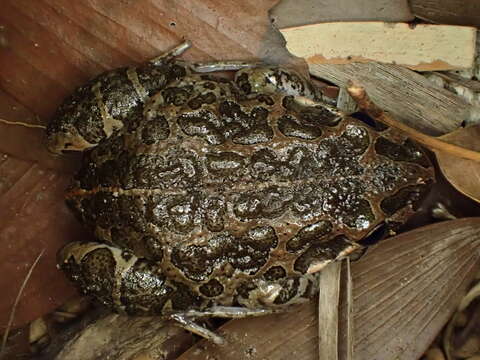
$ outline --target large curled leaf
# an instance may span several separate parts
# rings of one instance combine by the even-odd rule
[[[439,164],[439,166],[443,174],[456,189],[465,195],[480,203],[480,163],[474,161],[456,157],[444,152],[439,151],[435,151]],[[441,138],[446,141],[473,150],[480,151],[480,145],[479,141],[480,135],[480,125],[475,125],[465,128],[461,128],[451,133],[442,136]]]

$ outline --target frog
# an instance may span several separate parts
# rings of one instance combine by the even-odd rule
[[[308,80],[292,70],[276,66],[235,64],[233,81],[202,73],[226,68],[224,64],[196,67],[179,62],[186,71],[180,76],[171,76],[123,116],[113,113],[95,118],[98,124],[113,117],[123,125],[90,141],[74,122],[63,128],[57,118],[47,134],[51,147],[57,152],[72,149],[83,150],[82,164],[67,192],[66,201],[79,220],[94,234],[96,241],[68,243],[58,254],[58,265],[79,289],[115,311],[135,316],[158,315],[218,344],[224,344],[224,339],[200,324],[199,320],[211,317],[236,318],[257,316],[286,311],[299,304],[310,301],[318,292],[318,279],[324,267],[361,249],[362,240],[380,229],[393,231],[415,212],[434,180],[434,170],[428,157],[420,147],[395,129],[375,126],[350,116],[318,100],[318,92]],[[65,114],[84,100],[78,96],[58,110]],[[71,139],[79,135],[89,143],[73,147],[63,137]],[[170,53],[162,59],[170,68],[178,65]],[[91,94],[101,88],[89,83]],[[112,94],[106,93],[96,97],[109,98]],[[111,75],[101,75],[101,83]]]

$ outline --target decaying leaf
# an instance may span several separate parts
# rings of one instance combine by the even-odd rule
[[[420,357],[446,322],[459,303],[465,289],[473,278],[480,262],[480,218],[469,218],[438,223],[390,238],[371,248],[363,258],[352,264],[354,335],[354,360],[388,359],[411,360]],[[222,335],[226,336],[228,342],[235,342],[235,346],[218,347],[203,340],[180,356],[179,360],[204,360],[209,358],[228,359],[284,359],[309,360],[318,359],[318,327],[315,307],[313,303],[297,308],[289,313],[252,319],[232,320],[221,328]]]
[[[456,189],[465,195],[479,202],[480,202],[480,163],[470,160],[462,159],[444,152],[435,151],[439,164],[439,166],[443,174]],[[461,128],[451,133],[441,136],[442,139],[451,143],[480,152],[480,144],[478,140],[480,137],[480,125],[474,125],[466,128]]]

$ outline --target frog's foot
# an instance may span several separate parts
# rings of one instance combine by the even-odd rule
[[[165,60],[169,60],[182,54],[183,53],[192,46],[191,42],[187,40],[185,40],[185,41],[168,51],[150,60],[149,62],[155,65],[162,64]]]
[[[345,114],[341,111],[337,109],[337,108],[322,101],[314,100],[308,97],[298,95],[293,98],[296,104],[297,104],[303,107],[322,107],[326,109],[332,113],[335,114],[340,117],[341,116],[345,116]]]
[[[311,99],[307,97],[298,95],[294,96],[288,95],[283,98],[282,103],[285,108],[289,111],[292,111],[298,114],[302,114],[298,120],[301,124],[304,121],[308,121],[312,124],[316,124],[326,126],[335,126],[343,119],[344,115],[341,111],[323,102]],[[293,114],[291,116],[296,117]]]
[[[170,314],[170,319],[174,320],[183,328],[217,344],[220,345],[224,344],[224,338],[218,335],[195,322],[196,319],[215,317],[220,318],[237,318],[254,317],[267,315],[276,312],[272,309],[250,309],[242,307],[233,307],[215,306],[201,311],[191,310],[179,313]]]
[[[259,62],[237,61],[214,61],[212,62],[205,62],[193,63],[191,66],[193,71],[200,73],[205,73],[221,71],[234,71],[242,69],[258,67],[264,64]]]
[[[186,330],[198,335],[218,345],[223,345],[225,342],[224,338],[216,334],[212,331],[200,325],[183,313],[178,313],[170,315],[170,319],[176,321],[178,325]]]

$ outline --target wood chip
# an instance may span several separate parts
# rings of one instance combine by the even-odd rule
[[[344,64],[354,62],[367,62],[376,61],[384,63],[397,64],[421,71],[427,71],[461,69],[466,69],[473,66],[475,53],[476,29],[472,27],[467,27],[444,25],[417,25],[413,27],[406,23],[362,22],[336,22],[332,23],[315,24],[283,29],[281,31],[287,43],[287,49],[296,56],[305,58],[309,64]]]

